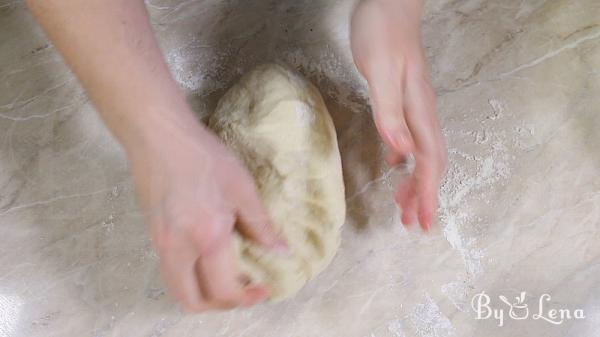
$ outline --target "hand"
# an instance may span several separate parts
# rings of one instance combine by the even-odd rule
[[[253,304],[266,298],[268,290],[263,286],[245,286],[235,269],[231,234],[235,227],[248,237],[271,248],[285,250],[285,244],[279,240],[269,225],[268,218],[258,198],[252,179],[231,154],[215,138],[195,121],[185,99],[171,75],[155,39],[143,1],[115,0],[87,0],[39,1],[29,0],[27,4],[83,85],[109,128],[128,153],[139,200],[161,260],[161,270],[169,290],[186,308],[194,311]],[[106,52],[106,46],[110,46],[110,52]]]
[[[413,174],[399,185],[395,194],[395,199],[402,209],[402,222],[407,225],[418,221],[424,230],[429,230],[437,208],[437,198],[440,182],[446,169],[447,155],[436,112],[435,95],[430,82],[424,54],[421,44],[420,31],[421,4],[419,0],[362,0],[353,13],[351,32],[351,41],[354,60],[358,69],[368,82],[376,127],[388,149],[386,160],[390,165],[396,165],[406,160],[406,156],[412,153],[416,164]]]
[[[243,234],[271,249],[282,252],[287,250],[286,244],[278,237],[269,224],[269,219],[260,201],[252,178],[231,153],[219,142],[217,138],[194,121],[172,123],[162,120],[151,127],[152,133],[129,152],[138,197],[160,259],[161,273],[170,292],[187,310],[194,311],[229,308],[241,305],[251,305],[264,300],[268,295],[268,289],[260,285],[248,286],[236,271],[232,243],[234,226]]]

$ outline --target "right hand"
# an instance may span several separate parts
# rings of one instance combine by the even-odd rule
[[[405,161],[410,154],[414,155],[415,167],[411,175],[399,183],[394,198],[402,210],[402,223],[408,225],[418,222],[425,231],[429,230],[435,218],[437,208],[439,187],[447,167],[447,151],[436,110],[436,99],[427,68],[426,60],[421,41],[420,26],[422,7],[422,0],[361,0],[353,14],[351,28],[351,40],[353,57],[359,71],[368,82],[370,96],[373,107],[375,125],[389,151],[386,160],[393,167]]]
[[[228,149],[223,146],[215,136],[194,120],[174,123],[159,121],[141,144],[129,151],[137,194],[159,256],[162,276],[171,293],[187,310],[194,311],[229,308],[256,304],[268,298],[268,289],[263,285],[251,285],[236,271],[232,234],[234,227],[244,235],[272,250],[285,254],[287,247],[274,231],[259,198],[252,178]]]
[[[83,85],[109,128],[126,150],[130,161],[139,201],[161,260],[161,270],[169,291],[188,309],[195,311],[254,304],[266,298],[268,290],[261,285],[249,286],[241,281],[235,267],[232,234],[234,227],[247,237],[271,248],[285,250],[285,244],[276,235],[260,202],[251,177],[225,147],[196,121],[166,64],[154,36],[143,1],[115,0],[88,0],[38,1],[30,0],[27,4]],[[105,52],[106,46],[110,46],[110,52]]]

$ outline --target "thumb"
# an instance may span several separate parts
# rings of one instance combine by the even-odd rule
[[[243,188],[238,197],[238,208],[237,210],[238,220],[236,224],[237,229],[245,236],[250,239],[281,255],[289,255],[289,248],[287,244],[276,232],[272,225],[265,209],[262,204],[254,186]]]

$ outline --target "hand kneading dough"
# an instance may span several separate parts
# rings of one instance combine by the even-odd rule
[[[334,126],[321,96],[316,87],[295,73],[277,65],[262,65],[247,74],[221,98],[215,112],[209,120],[209,125],[229,148],[236,154],[253,175],[260,195],[274,226],[287,241],[291,251],[291,257],[281,257],[236,234],[236,245],[239,271],[249,276],[253,283],[266,284],[271,290],[271,300],[276,301],[292,296],[309,280],[329,264],[335,254],[340,242],[340,230],[345,218],[345,198],[340,156]]]

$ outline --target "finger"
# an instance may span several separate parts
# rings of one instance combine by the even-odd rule
[[[444,143],[440,128],[436,110],[436,102],[435,95],[431,86],[425,79],[422,78],[410,79],[411,83],[407,89],[407,97],[406,108],[407,112],[406,117],[406,122],[411,133],[411,136],[415,146],[415,152],[417,152],[423,157],[430,158],[432,163],[437,164],[441,149]]]
[[[402,216],[401,220],[405,225],[410,226],[418,222],[417,212],[418,208],[417,198],[414,196],[409,197],[402,208]]]
[[[400,183],[396,192],[395,199],[399,206],[400,205],[402,212],[401,222],[406,225],[411,225],[417,222],[417,206],[418,206],[415,187],[414,176],[410,176],[407,180]]]
[[[196,266],[197,277],[200,283],[203,296],[209,303],[210,307],[218,309],[229,308],[234,307],[240,304],[243,297],[243,293],[241,285],[237,277],[237,272],[235,266],[231,235],[227,235],[219,239],[219,242],[215,244],[210,254],[201,256],[197,261]]]
[[[404,109],[404,104],[403,66],[397,61],[387,58],[384,64],[380,64],[372,68],[368,79],[369,85],[369,89],[373,107],[374,119],[377,129],[385,143],[395,152],[399,154],[407,154],[411,152],[414,146],[408,125],[407,125],[403,111]]]
[[[196,271],[202,287],[203,296],[207,299],[209,308],[220,309],[224,309],[233,308],[248,303],[248,295],[237,275],[232,237],[229,235],[221,239],[211,254],[203,256],[199,259],[196,265]],[[267,297],[265,292],[263,297],[257,300],[263,300]]]
[[[268,289],[266,287],[262,286],[253,285],[251,280],[248,276],[244,275],[239,275],[238,278],[245,290],[245,297],[242,305],[248,306],[256,304],[263,301],[268,297],[269,293]]]
[[[194,268],[197,257],[195,253],[195,249],[184,244],[183,245],[174,243],[170,245],[162,251],[160,255],[161,265],[161,273],[168,289],[173,297],[188,311],[201,311],[205,309],[201,292],[199,286],[199,281],[196,276]]]
[[[432,224],[437,208],[437,204],[439,184],[439,180],[437,172],[426,167],[425,164],[421,164],[422,169],[415,173],[416,177],[418,194],[418,218],[422,228],[427,231],[431,228]]]
[[[417,78],[407,90],[410,94],[411,99],[407,102],[408,116],[407,121],[415,142],[415,169],[416,187],[418,198],[418,214],[419,222],[424,230],[429,230],[437,209],[437,196],[440,182],[445,165],[441,154],[444,149],[444,144],[435,108],[435,96],[429,83],[424,78]]]
[[[238,192],[238,207],[237,211],[238,219],[236,226],[239,231],[248,238],[280,254],[285,255],[289,255],[289,249],[287,244],[277,233],[274,229],[260,199],[259,198],[254,186],[247,186],[241,188]]]
[[[249,287],[246,287],[244,297],[242,304],[244,306],[249,306],[257,304],[263,302],[268,298],[269,294],[268,289],[264,286],[253,286]]]

